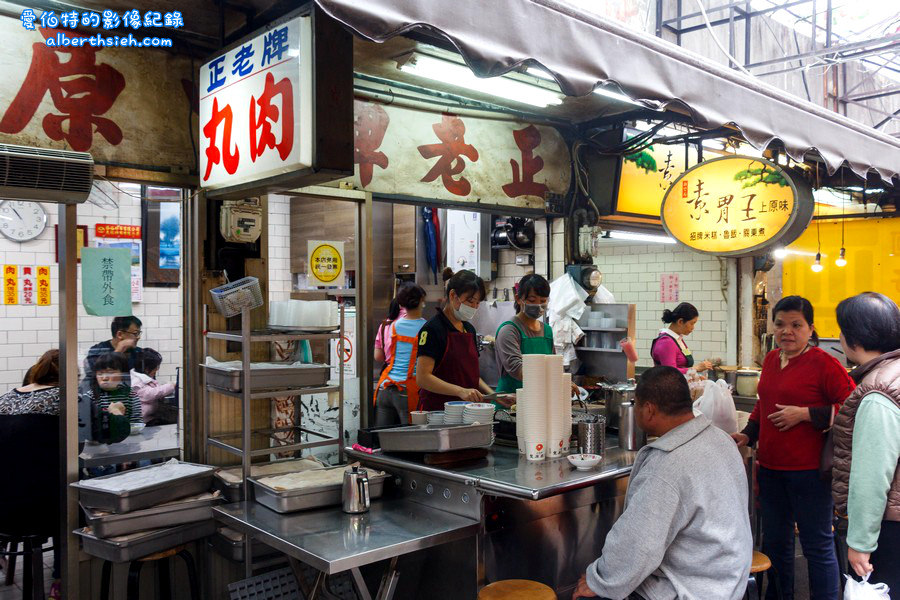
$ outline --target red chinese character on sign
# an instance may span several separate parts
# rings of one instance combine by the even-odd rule
[[[38,269],[38,274],[42,276],[48,275],[49,274],[49,270],[45,267],[43,267]]]
[[[435,133],[442,143],[418,146],[418,149],[423,158],[441,157],[420,181],[427,182],[432,182],[440,175],[443,184],[448,191],[456,195],[465,196],[470,192],[471,186],[468,180],[463,177],[456,179],[452,178],[464,171],[465,165],[464,156],[473,162],[478,160],[479,154],[475,147],[465,143],[464,137],[465,131],[465,126],[462,120],[457,117],[444,114],[440,123],[436,123],[432,127]]]
[[[23,274],[26,275],[31,275],[32,273],[32,268],[30,267],[23,267]]]
[[[377,150],[383,141],[390,120],[388,115],[382,107],[376,104],[355,101],[354,106],[354,163],[359,164],[360,180],[363,188],[371,183],[375,164],[385,170],[388,166],[390,160],[384,153]]]
[[[35,43],[29,70],[21,87],[0,122],[0,132],[14,134],[21,132],[32,119],[45,95],[49,92],[55,109],[64,114],[49,113],[43,117],[42,128],[48,137],[56,141],[65,140],[75,151],[87,151],[91,148],[94,132],[101,134],[110,144],[117,145],[123,140],[122,130],[112,120],[102,117],[113,105],[125,86],[125,77],[109,64],[96,64],[96,54],[101,49],[86,44],[82,46],[49,47],[42,43]],[[59,30],[41,28],[40,33],[47,39],[55,39]],[[85,37],[68,31],[68,37]]]
[[[233,119],[232,107],[228,104],[220,111],[218,105],[218,98],[214,98],[211,118],[203,127],[202,131],[209,141],[209,145],[206,150],[207,160],[207,167],[203,178],[204,182],[209,178],[213,165],[222,162],[228,174],[234,174],[238,167],[240,154],[237,146],[232,154],[231,147],[231,134]],[[216,143],[219,123],[223,123],[222,143],[224,151],[224,157]]]
[[[534,182],[533,177],[544,167],[544,160],[539,156],[534,156],[533,151],[541,144],[541,136],[539,130],[532,124],[523,129],[513,131],[513,136],[522,156],[522,165],[520,171],[519,164],[514,159],[510,159],[513,181],[501,187],[508,197],[516,197],[524,195],[544,196],[549,188],[544,184]]]
[[[288,78],[284,78],[276,84],[270,71],[266,76],[263,94],[257,100],[251,95],[250,104],[250,157],[253,162],[268,148],[277,148],[282,162],[286,159],[292,150],[294,138],[293,92],[291,82]],[[270,124],[279,122],[279,108],[272,104],[273,97],[281,95],[281,141],[277,143]],[[259,114],[255,111],[258,104]]]

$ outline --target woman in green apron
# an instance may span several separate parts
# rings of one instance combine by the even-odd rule
[[[515,289],[516,315],[512,320],[502,323],[496,332],[495,349],[500,376],[496,389],[497,393],[513,393],[523,385],[522,377],[522,356],[526,354],[536,354],[549,355],[554,353],[553,334],[550,326],[539,320],[547,311],[547,305],[550,294],[550,286],[546,279],[540,275],[532,274],[522,278]]]

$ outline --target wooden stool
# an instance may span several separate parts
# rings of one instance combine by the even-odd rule
[[[478,600],[556,600],[557,596],[550,587],[535,581],[513,579],[495,582],[481,589],[477,597]]]
[[[47,536],[38,535],[10,536],[0,534],[0,557],[3,557],[3,567],[5,571],[5,585],[13,585],[17,556],[23,556],[23,581],[22,586],[23,598],[45,598],[43,567],[43,553],[53,548],[44,549],[43,545],[47,542]],[[18,551],[18,547],[21,543],[24,547],[22,551]]]
[[[130,562],[126,595],[127,600],[139,600],[140,589],[139,585],[141,569],[144,562],[158,561],[157,572],[159,586],[160,600],[171,600],[172,596],[169,559],[174,556],[178,556],[184,561],[188,576],[192,600],[200,600],[200,593],[194,561],[185,544]],[[101,600],[108,600],[112,563],[104,561],[101,577]]]
[[[754,551],[752,557],[749,579],[748,580],[746,596],[749,600],[759,600],[759,590],[761,586],[762,575],[769,572],[769,581],[770,585],[774,583],[777,597],[781,600],[781,596],[780,584],[777,573],[773,567],[771,561],[768,556],[758,551]]]

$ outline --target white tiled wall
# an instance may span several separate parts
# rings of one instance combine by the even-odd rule
[[[268,247],[269,301],[282,301],[290,299],[290,295],[292,288],[290,266],[290,197],[272,194],[268,196]]]
[[[538,219],[535,223],[535,235],[534,266],[521,266],[515,264],[515,256],[523,252],[512,250],[500,250],[498,254],[498,266],[497,277],[490,283],[489,288],[498,288],[498,294],[502,294],[502,289],[509,289],[511,298],[514,285],[526,274],[535,273],[541,274],[551,280],[563,272],[564,259],[563,244],[564,221],[558,218],[552,225],[553,248],[551,249],[552,273],[548,274],[547,267],[547,240],[546,221]]]
[[[595,264],[603,272],[603,283],[613,294],[617,302],[637,304],[636,334],[639,359],[638,366],[652,366],[650,355],[650,344],[664,325],[660,320],[664,308],[674,308],[677,303],[660,303],[660,279],[662,274],[678,274],[680,285],[679,301],[689,302],[697,307],[700,317],[693,334],[686,339],[696,359],[726,358],[726,319],[729,308],[722,290],[719,259],[681,249],[673,245],[625,243],[603,243],[601,256],[597,257]]]
[[[42,204],[49,217],[47,228],[38,238],[21,244],[0,236],[0,264],[31,265],[51,265],[51,306],[9,306],[0,304],[0,392],[21,384],[25,372],[47,350],[59,346],[58,322],[59,278],[54,249],[56,237],[53,226],[59,222],[57,205]],[[164,357],[159,376],[160,381],[175,381],[175,367],[182,364],[182,292],[180,287],[160,288],[144,288],[143,301],[132,305],[134,314],[142,320],[144,335],[139,345],[156,349]],[[96,182],[94,193],[108,202],[110,198],[118,204],[118,208],[105,209],[90,202],[78,206],[77,224],[88,226],[89,246],[95,243],[94,226],[99,223],[141,225],[140,185],[120,183]],[[111,338],[111,317],[88,316],[81,303],[81,274],[79,265],[78,324],[79,364],[92,345]]]

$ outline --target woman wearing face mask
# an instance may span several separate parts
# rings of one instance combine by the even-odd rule
[[[442,310],[423,327],[418,338],[416,381],[419,388],[419,405],[422,410],[444,410],[444,402],[458,400],[480,403],[483,394],[490,394],[493,390],[480,378],[475,329],[470,323],[486,293],[483,280],[470,271],[462,270],[453,275],[447,282],[446,301]]]
[[[777,571],[783,600],[794,600],[795,524],[807,564],[811,600],[838,600],[839,577],[832,522],[833,506],[830,485],[820,477],[819,470],[826,430],[830,428],[836,412],[856,386],[845,369],[832,355],[815,346],[814,312],[809,300],[798,296],[788,296],[781,299],[773,310],[774,334],[778,349],[766,354],[758,386],[758,400],[744,430],[731,435],[740,447],[757,443],[759,502],[763,533],[762,552],[770,558]],[[776,596],[775,585],[767,588],[766,599],[773,600]]]
[[[699,318],[699,311],[691,304],[683,302],[673,310],[666,309],[663,313],[661,320],[669,326],[661,330],[660,335],[651,343],[651,354],[655,366],[663,365],[677,368],[680,372],[685,373],[692,368],[699,373],[711,369],[713,365],[709,360],[694,363],[694,358],[683,338],[691,334],[694,329]]]
[[[500,373],[497,389],[497,393],[513,393],[523,385],[522,364],[522,356],[526,354],[550,355],[554,353],[552,328],[539,320],[547,312],[547,304],[550,294],[550,285],[544,277],[533,273],[522,278],[516,287],[515,300],[516,315],[513,320],[502,323],[496,332],[495,351]]]

